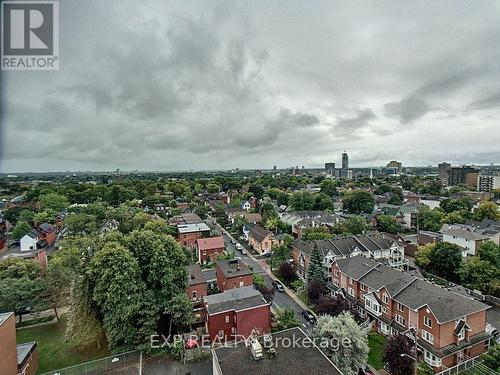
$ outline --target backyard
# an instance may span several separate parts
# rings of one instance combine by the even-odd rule
[[[63,315],[60,322],[36,327],[17,330],[17,344],[23,343],[37,341],[40,359],[39,364],[38,373],[42,373],[74,365],[96,359],[109,355],[105,344],[100,350],[96,347],[80,352],[73,351],[64,341],[64,334],[66,326],[66,316]]]
[[[369,346],[370,350],[369,352],[368,361],[369,365],[378,370],[382,369],[384,367],[383,356],[385,345],[387,340],[383,335],[373,332],[371,332],[368,337],[369,341]]]

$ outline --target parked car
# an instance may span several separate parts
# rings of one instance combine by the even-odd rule
[[[359,368],[358,373],[358,375],[374,375],[373,371],[367,366],[366,364],[364,368]]]
[[[236,244],[236,249],[240,250],[240,252],[243,248],[243,246],[239,243]]]
[[[316,323],[317,319],[316,318],[312,312],[308,310],[303,310],[302,314],[305,319],[310,323],[312,324]]]
[[[236,240],[233,238],[232,237],[231,242],[232,244],[236,244]]]
[[[284,292],[285,290],[283,284],[280,284],[282,283],[276,280],[274,280],[273,279],[272,284],[275,290],[277,290],[279,292]]]

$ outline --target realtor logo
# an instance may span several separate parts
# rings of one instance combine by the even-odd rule
[[[59,36],[58,1],[22,1],[8,0],[1,3],[2,34],[1,41],[1,70],[59,70],[59,65]]]

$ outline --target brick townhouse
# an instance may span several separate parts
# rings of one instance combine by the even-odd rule
[[[204,276],[199,263],[194,265],[186,266],[188,274],[188,285],[187,294],[189,298],[195,301],[200,299],[203,297],[208,295],[208,287],[207,282]]]
[[[204,223],[191,223],[189,224],[177,224],[177,238],[181,245],[181,246],[186,247],[194,248],[198,239],[210,236],[210,228]]]
[[[466,360],[477,356],[485,351],[489,344],[490,335],[485,332],[486,324],[486,310],[490,307],[467,296],[429,282],[360,255],[351,258],[339,259],[332,266],[332,282],[337,288],[337,293],[341,294],[354,306],[361,317],[367,317],[372,321],[374,329],[385,335],[390,335],[398,332],[407,334],[413,338],[412,331],[417,334],[417,345],[421,358],[437,372],[454,366]]]
[[[197,240],[196,245],[197,252],[198,258],[199,263],[205,263],[209,261],[214,261],[216,258],[224,253],[225,247],[224,240],[222,236],[218,236],[216,237],[201,238]]]
[[[327,275],[331,276],[331,266],[336,260],[351,257],[358,255],[363,255],[369,258],[380,259],[386,259],[391,266],[397,268],[403,268],[407,263],[404,257],[404,244],[388,234],[376,231],[372,231],[362,235],[341,236],[326,240],[306,241],[299,239],[294,240],[292,247],[292,257],[299,276],[304,279],[307,277],[308,266],[313,248],[318,247],[324,259],[324,265]]]
[[[216,279],[219,290],[224,291],[230,289],[244,287],[253,285],[253,273],[246,264],[239,259],[233,259],[229,260],[216,260]]]
[[[32,375],[36,374],[39,360],[37,342],[32,342],[16,345],[16,336],[15,315],[11,311],[10,313],[0,313],[0,374],[5,375]]]
[[[228,290],[218,294],[207,296],[203,298],[205,313],[205,321],[206,329],[212,341],[221,340],[233,341],[239,339],[238,334],[247,337],[253,334],[264,334],[270,331],[271,318],[270,305],[264,298],[261,293],[251,286],[247,286]]]

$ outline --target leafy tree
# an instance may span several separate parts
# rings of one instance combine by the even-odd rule
[[[289,204],[294,211],[310,210],[314,209],[315,205],[315,200],[313,194],[306,192],[294,192],[290,197]]]
[[[440,205],[444,212],[448,214],[457,211],[471,211],[473,204],[469,197],[464,197],[462,198],[457,199],[449,198],[445,198],[441,200]]]
[[[308,301],[312,304],[316,304],[325,293],[325,288],[324,283],[321,283],[317,280],[311,280],[313,281],[308,281],[307,288],[307,293]]]
[[[271,303],[274,297],[275,291],[274,287],[270,286],[269,288],[267,285],[259,288],[258,289],[261,293],[266,301],[269,303]]]
[[[329,239],[333,237],[332,235],[327,228],[322,226],[317,226],[319,227],[308,227],[303,230],[302,237],[304,240],[311,241],[325,239]]]
[[[406,375],[411,374],[415,362],[412,360],[413,344],[407,336],[400,334],[389,336],[385,346],[383,359],[387,366],[388,372],[392,375]]]
[[[442,225],[442,221],[445,215],[443,211],[437,208],[432,210],[425,206],[419,208],[417,215],[419,227],[422,230],[436,231],[435,232],[439,231]]]
[[[374,208],[375,202],[373,197],[371,193],[365,191],[359,190],[355,190],[357,191],[350,192],[345,195],[342,200],[343,209],[347,212],[353,214],[372,213]]]
[[[322,315],[325,314],[329,315],[336,316],[346,311],[350,311],[350,306],[348,301],[339,295],[332,297],[328,295],[323,295],[325,296],[320,296],[315,306],[315,310],[318,315]]]
[[[20,211],[18,219],[20,221],[31,222],[34,218],[35,212],[34,212],[30,210],[24,209]]]
[[[15,227],[12,232],[12,237],[13,235],[14,239],[19,240],[25,235],[32,230],[32,228],[27,222],[23,221],[18,221]]]
[[[379,215],[377,218],[377,225],[379,230],[383,232],[386,232],[395,234],[399,232],[403,229],[402,225],[393,217],[388,215]]]
[[[461,224],[465,223],[466,218],[467,217],[463,214],[468,212],[465,211],[454,211],[452,212],[447,214],[443,217],[442,222],[443,223],[452,224],[456,224],[460,223]]]
[[[49,208],[35,214],[33,218],[34,221],[38,223],[43,223],[45,222],[53,224],[55,221],[57,215],[57,211],[54,210]]]
[[[324,193],[321,193],[321,192],[314,195],[314,201],[315,201],[314,205],[314,209],[323,211],[324,210],[328,210],[333,211],[334,209],[334,204],[331,198],[331,197]]]
[[[296,269],[294,265],[287,261],[283,262],[279,268],[279,273],[285,283],[285,284],[289,285],[298,278],[296,271]]]
[[[171,334],[172,323],[178,327],[185,327],[194,324],[195,320],[193,312],[193,306],[187,295],[185,293],[181,293],[174,296],[170,304],[166,307],[166,311],[170,316],[169,325],[169,329],[168,333]]]
[[[493,241],[487,241],[482,243],[478,250],[477,254],[481,260],[490,262],[493,265],[498,268],[500,268],[500,245],[496,245]]]
[[[207,191],[210,193],[218,193],[220,191],[221,187],[218,185],[214,183],[209,183],[207,186]]]
[[[253,281],[253,283],[258,290],[266,286],[266,284],[264,278],[261,274],[258,274],[254,273],[252,277]]]
[[[209,210],[209,206],[207,205],[199,205],[195,207],[194,212],[196,214],[202,219],[205,219],[207,216]]]
[[[272,231],[277,231],[279,220],[279,218],[277,217],[270,217],[265,221],[264,226],[265,228]]]
[[[41,269],[38,263],[30,260],[21,258],[14,257],[4,258],[5,259],[0,260],[0,280],[11,278],[38,278],[41,274]]]
[[[317,322],[313,329],[313,335],[315,341],[337,366],[342,373],[346,375],[356,375],[360,367],[364,366],[367,362],[369,349],[368,344],[368,334],[367,330],[361,328],[356,322],[350,313],[344,312],[335,317],[327,315],[323,315],[319,317]],[[350,345],[342,344],[349,340]]]
[[[462,262],[462,257],[461,248],[455,244],[443,242],[438,242],[431,252],[429,257],[430,263],[429,267],[433,273],[450,281],[457,282],[458,280],[458,270],[460,269]]]
[[[459,272],[461,282],[470,288],[480,290],[490,294],[494,294],[495,290],[490,290],[494,284],[489,285],[491,281],[500,280],[500,270],[488,261],[482,260],[476,256],[466,258]]]
[[[141,278],[141,272],[139,264],[130,251],[117,243],[108,243],[93,256],[90,265],[90,274],[94,284],[92,298],[101,312],[106,335],[111,350],[118,351],[129,350],[137,344],[137,327],[133,324],[140,311],[142,297],[145,286]]]
[[[364,217],[355,215],[357,216],[350,216],[345,222],[345,227],[348,233],[350,233],[354,235],[358,235],[363,233],[367,230],[369,229],[369,225]]]
[[[320,184],[320,188],[321,188],[320,192],[325,194],[330,197],[331,197],[338,194],[335,182],[331,179],[324,179]]]
[[[72,347],[82,350],[91,347],[95,344],[100,348],[103,335],[103,329],[101,323],[97,317],[97,312],[93,307],[91,297],[88,289],[87,280],[82,278],[75,280],[70,289],[68,318],[65,335],[65,341],[69,343]]]
[[[388,204],[397,205],[399,205],[398,206],[403,204],[403,200],[400,196],[396,194],[392,194],[387,202]]]
[[[50,193],[39,196],[39,203],[42,210],[50,209],[59,212],[63,211],[69,207],[69,202],[66,196],[56,193]]]
[[[67,216],[64,220],[64,224],[68,230],[70,234],[81,235],[85,235],[91,233],[97,229],[97,219],[95,215],[87,214],[78,214],[74,213]]]
[[[473,219],[478,221],[482,221],[486,219],[496,220],[500,220],[500,211],[497,205],[493,202],[487,201],[482,201],[479,205],[473,212]]]
[[[416,253],[415,258],[415,262],[419,267],[426,268],[430,265],[431,260],[430,259],[431,254],[434,250],[435,244],[429,243],[430,244],[423,245],[418,247]]]
[[[500,344],[496,344],[491,346],[489,350],[480,357],[483,359],[485,365],[491,369],[497,372],[497,373],[500,372]]]
[[[313,281],[317,281],[322,287],[325,283],[326,277],[326,273],[324,268],[323,259],[321,252],[316,244],[315,244],[312,251],[309,265],[307,282],[310,283]]]
[[[249,192],[251,192],[255,198],[260,199],[262,198],[264,194],[264,190],[262,186],[261,185],[253,184],[249,186]]]
[[[290,328],[299,326],[300,324],[299,320],[296,318],[294,310],[291,308],[285,308],[278,313],[277,320],[278,326],[278,330],[282,330]]]

